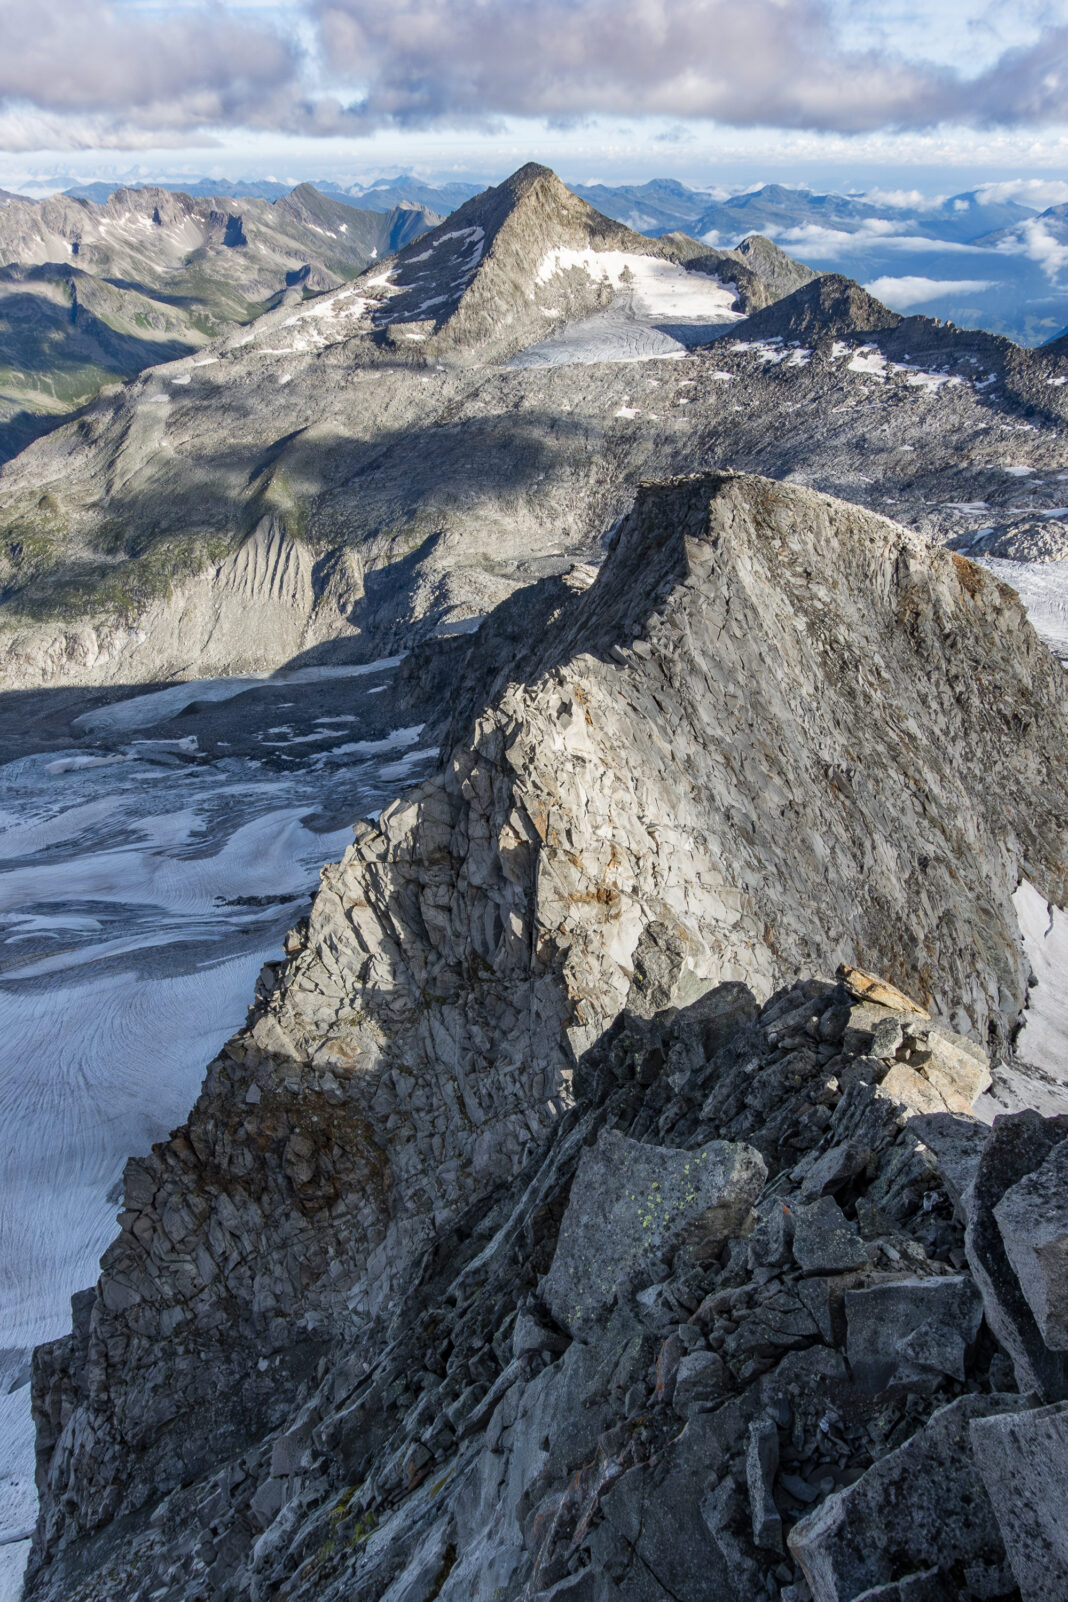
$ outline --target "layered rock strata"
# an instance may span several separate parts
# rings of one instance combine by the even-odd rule
[[[174,1524],[204,1499],[205,1539],[176,1555],[172,1596],[334,1596],[329,1589],[277,1589],[313,1551],[300,1531],[310,1517],[319,1549],[336,1540],[312,1516],[333,1488],[385,1474],[390,1490],[332,1503],[354,1552],[401,1487],[414,1488],[530,1374],[508,1345],[517,1298],[478,1255],[497,1235],[529,1258],[524,1293],[548,1270],[579,1150],[603,1129],[696,1152],[722,1140],[755,1150],[708,1156],[725,1185],[718,1234],[702,1213],[655,1264],[619,1260],[618,1305],[681,1264],[718,1286],[725,1229],[740,1241],[760,1164],[775,1183],[809,1154],[825,1164],[798,1212],[790,1251],[801,1277],[864,1272],[884,1214],[846,1216],[834,1195],[885,1173],[872,1153],[896,1152],[871,1205],[882,1209],[915,1154],[893,1108],[966,1124],[942,1157],[946,1198],[964,1193],[977,1128],[965,1114],[988,1073],[977,1040],[1002,1054],[1025,1006],[1029,974],[1010,897],[1024,876],[1057,904],[1065,902],[1068,732],[1063,674],[1027,625],[1015,595],[982,571],[880,518],[802,490],[726,473],[646,486],[594,585],[579,594],[557,586],[555,617],[474,712],[458,711],[442,772],[366,825],[324,884],[244,1030],[213,1064],[187,1126],[127,1169],[124,1211],[97,1290],[78,1301],[75,1336],[39,1355],[36,1384],[42,1500],[32,1597],[140,1597],[161,1586]],[[804,970],[830,972],[842,961],[878,970],[916,999],[896,1007],[817,985],[764,1013],[758,1040],[752,994],[729,989],[694,1015],[703,1045],[642,1047],[623,1115],[598,1075],[620,1011],[647,1016],[727,983],[766,996]],[[552,1419],[538,1415],[492,1505],[527,1506],[556,1431],[564,1457],[593,1447],[560,1419],[595,1380],[605,1347],[587,1343],[564,1269],[544,1349],[572,1353]],[[463,1543],[437,1528],[409,1590],[395,1572],[356,1588],[393,1601],[493,1593],[496,1557],[475,1558],[479,1496],[465,1472]],[[790,1293],[772,1319],[797,1320],[798,1349],[843,1342],[820,1305],[796,1314]],[[943,1373],[960,1386],[977,1335],[938,1346]],[[448,1304],[420,1325],[406,1296],[421,1276]],[[971,1330],[976,1292],[956,1283],[942,1321]],[[419,1425],[394,1465],[392,1407],[404,1398]],[[715,1400],[715,1363],[687,1367],[683,1395]],[[541,1549],[523,1514],[489,1548]],[[966,1264],[949,1208],[938,1274]],[[848,1370],[842,1355],[797,1381],[807,1395]],[[932,1366],[924,1333],[908,1346],[907,1382]],[[753,1485],[772,1474],[770,1436],[753,1446]],[[509,1597],[530,1579],[518,1555],[499,1580]],[[473,1346],[461,1330],[468,1294],[480,1308]],[[469,1245],[474,1259],[463,1289],[447,1290]],[[649,1353],[640,1341],[631,1385],[644,1385]],[[415,1359],[451,1392],[407,1377]],[[731,1075],[716,1054],[741,1029]],[[977,1271],[981,1296],[999,1296],[997,1277]],[[760,1541],[774,1539],[765,1486]],[[726,1503],[707,1528],[735,1528]],[[464,1558],[451,1591],[439,1572]],[[895,1261],[926,1275],[914,1250]],[[892,1318],[909,1321],[910,1288]]]

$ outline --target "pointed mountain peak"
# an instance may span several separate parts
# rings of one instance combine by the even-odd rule
[[[724,254],[683,238],[652,240],[602,215],[567,188],[551,169],[531,162],[500,184],[466,201],[442,223],[361,281],[382,297],[372,317],[375,326],[394,343],[435,337],[436,345],[504,357],[545,336],[560,322],[586,316],[609,305],[616,287],[595,259],[605,251],[686,263],[700,258],[717,263]]]
[[[856,282],[840,274],[825,274],[814,279],[772,305],[750,317],[738,330],[740,337],[751,339],[779,338],[813,344],[821,338],[844,338],[863,337],[899,327],[904,318],[877,300]]]
[[[760,234],[750,234],[726,254],[738,261],[763,287],[761,293],[751,289],[747,304],[750,310],[758,310],[786,297],[805,285],[811,283],[821,276],[816,270],[796,260],[770,239]]]

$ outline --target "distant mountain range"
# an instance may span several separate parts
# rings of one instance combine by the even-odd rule
[[[361,184],[305,183],[292,190],[275,181],[247,179],[120,187],[98,182],[38,201],[0,190],[0,461],[111,381],[190,352],[228,326],[252,321],[284,297],[329,289],[404,245],[482,192],[475,182],[430,183],[408,175]],[[636,185],[574,185],[571,190],[608,219],[655,239],[680,234],[721,250],[756,236],[771,240],[818,271],[839,272],[864,284],[888,306],[1006,335],[1022,345],[1038,345],[1057,338],[1068,325],[1068,206],[1054,206],[1041,213],[1013,199],[993,200],[981,191],[962,192],[934,205],[890,205],[876,197],[818,193],[776,184],[724,197],[667,178]]]
[[[640,184],[614,186],[574,183],[567,186],[601,213],[651,237],[680,230],[701,238],[713,231],[725,236],[719,243],[734,245],[749,232],[769,233],[813,224],[848,233],[861,232],[873,222],[892,221],[904,232],[927,238],[969,243],[1038,215],[1036,209],[1014,200],[990,201],[977,191],[956,194],[935,205],[888,206],[861,195],[822,194],[774,183],[719,199],[709,190],[694,189],[674,179],[656,179]],[[437,184],[405,175],[368,184],[344,185],[330,179],[315,179],[300,187],[314,187],[320,194],[366,209],[384,211],[406,205],[422,207],[444,216],[487,187],[483,184],[455,181]],[[196,181],[124,185],[99,181],[66,189],[65,195],[102,204],[119,188],[161,188],[198,197],[230,196],[277,200],[291,193],[292,185],[270,180],[204,178]],[[0,202],[10,193],[0,190]]]
[[[1068,274],[1063,206],[1041,212],[1015,199],[993,199],[982,190],[962,191],[936,203],[891,203],[878,195],[819,193],[775,183],[727,196],[667,178],[632,185],[572,184],[571,190],[608,217],[652,238],[679,231],[713,245],[731,247],[752,233],[766,235],[819,270],[841,272],[867,284],[881,299],[903,313],[915,311],[1006,335],[1021,343],[1036,346],[1058,335],[1068,322]],[[471,181],[432,182],[400,175],[367,184],[317,180],[317,192],[339,203],[376,212],[414,206],[445,216],[482,189]],[[204,179],[191,183],[158,185],[205,198],[220,194],[274,201],[288,193],[287,185],[264,179]],[[113,187],[99,182],[69,190],[69,196],[104,203]]]
[[[578,519],[569,550],[591,550],[622,507],[615,454],[622,448],[635,483],[654,460],[676,471],[694,460],[752,464],[887,508],[944,537],[972,528],[955,508],[982,504],[983,527],[1022,504],[1014,470],[1063,462],[1055,441],[1068,416],[1063,360],[985,333],[966,333],[922,316],[904,317],[840,274],[817,275],[761,235],[728,252],[674,232],[652,241],[592,208],[545,169],[533,165],[462,205],[449,218],[345,284],[337,240],[348,219],[428,216],[358,212],[306,188],[283,200],[222,203],[144,191],[114,195],[105,207],[61,199],[148,280],[142,252],[171,250],[178,279],[204,261],[213,285],[268,248],[267,224],[296,229],[307,258],[336,267],[338,287],[304,298],[324,266],[301,272],[288,301],[186,356],[101,396],[78,423],[25,450],[1,475],[0,578],[7,618],[20,620],[8,676],[47,673],[71,618],[94,618],[115,647],[106,673],[165,679],[196,656],[194,616],[205,635],[199,673],[257,670],[339,637],[385,656],[407,647],[414,605],[435,607],[428,629],[459,603],[480,612],[499,594],[502,563],[535,564],[559,552],[561,522]],[[1018,421],[1042,424],[1021,465]],[[959,443],[982,432],[982,468]],[[987,441],[992,417],[1005,417],[1005,432]],[[77,294],[118,279],[114,267]],[[462,526],[467,554],[461,561],[452,534]],[[265,609],[250,633],[251,604]]]
[[[446,214],[485,188],[485,184],[456,182],[434,185],[409,177],[401,176],[393,179],[380,179],[371,184],[345,186],[329,179],[316,179],[298,187],[314,187],[320,194],[363,209],[387,212],[397,207],[412,206]],[[65,189],[66,196],[103,204],[120,187],[132,188],[157,187],[198,197],[230,196],[236,198],[256,198],[275,201],[292,193],[293,185],[271,180],[203,178],[189,182],[158,182],[122,186],[100,181]],[[8,192],[0,190],[0,202]]]
[[[887,304],[902,312],[919,311],[964,325],[1005,334],[1022,344],[1041,344],[1057,334],[1068,321],[1068,229],[1063,205],[1040,212],[1013,199],[993,200],[977,190],[953,195],[935,205],[894,205],[864,196],[821,194],[774,184],[719,200],[670,180],[614,189],[604,186],[575,186],[575,191],[605,213],[650,236],[681,229],[706,242],[728,247],[754,232],[772,238],[792,254],[821,270],[841,272],[869,285]]]

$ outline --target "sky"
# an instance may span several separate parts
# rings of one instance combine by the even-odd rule
[[[50,178],[187,177],[368,178],[393,171],[496,179],[528,159],[544,160],[575,181],[632,181],[665,174],[708,186],[769,180],[855,188],[894,184],[927,192],[1068,173],[1068,0],[411,0],[33,0],[0,0],[0,185],[28,189]]]

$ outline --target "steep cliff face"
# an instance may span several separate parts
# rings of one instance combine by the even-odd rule
[[[555,618],[471,715],[458,713],[441,772],[356,833],[243,1031],[213,1064],[187,1126],[127,1170],[124,1211],[97,1290],[79,1303],[75,1336],[39,1354],[36,1385],[42,1510],[32,1597],[139,1597],[137,1565],[104,1591],[105,1559],[118,1562],[163,1497],[241,1460],[241,1474],[271,1478],[256,1442],[283,1424],[344,1354],[350,1390],[408,1289],[415,1265],[520,1170],[569,1107],[576,1057],[599,1042],[624,1007],[643,1014],[689,1001],[721,983],[743,981],[761,998],[802,972],[830,972],[842,961],[884,973],[957,1031],[1003,1052],[1026,1004],[1028,971],[1011,898],[1024,876],[1060,906],[1068,894],[1068,714],[1062,673],[1027,624],[1015,594],[985,573],[885,520],[810,492],[740,475],[707,474],[644,487],[594,585],[578,595],[559,584]],[[472,651],[493,652],[489,627]]]

